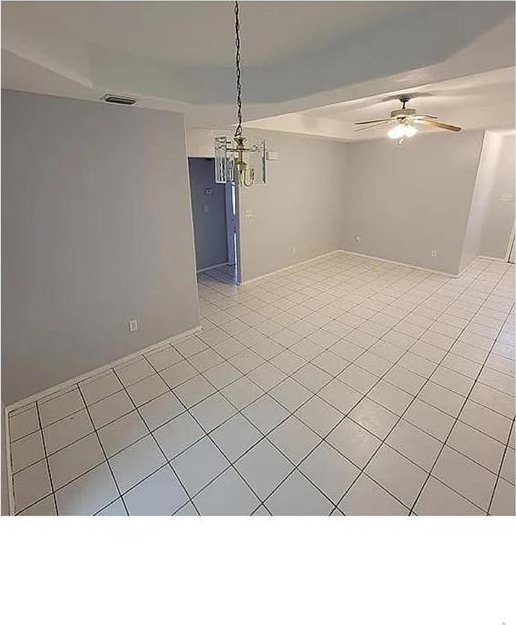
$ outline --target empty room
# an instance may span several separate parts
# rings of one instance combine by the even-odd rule
[[[514,3],[506,2],[73,2],[2,2],[2,514],[12,516],[514,516],[515,497],[514,374]]]

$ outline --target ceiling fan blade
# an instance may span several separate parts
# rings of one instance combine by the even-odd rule
[[[424,126],[435,127],[456,132],[461,130],[461,127],[439,121],[439,120],[424,119],[424,120],[418,119],[420,120],[414,120],[415,123]]]
[[[363,126],[360,128],[356,128],[355,131],[356,132],[372,129],[372,128],[388,123],[393,120],[387,119],[389,120],[382,120],[378,122],[368,126]]]
[[[416,115],[411,118],[415,120],[418,119],[438,119],[437,116],[427,115]]]
[[[390,121],[390,118],[384,118],[386,119],[369,120],[367,121],[355,122],[355,125],[361,125],[375,123],[381,122]]]

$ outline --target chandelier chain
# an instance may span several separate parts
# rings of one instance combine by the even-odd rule
[[[234,136],[237,137],[241,137],[242,133],[242,99],[241,76],[241,50],[240,29],[239,0],[235,0],[234,6],[235,24],[235,43],[236,51],[235,58],[236,80],[236,92],[237,114],[238,122]]]

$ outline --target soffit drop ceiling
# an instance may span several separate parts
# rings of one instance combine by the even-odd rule
[[[385,92],[393,83],[408,87],[513,65],[513,2],[247,2],[241,3],[246,119],[259,119]],[[142,106],[184,111],[191,125],[218,126],[233,122],[234,70],[233,2],[181,2],[2,2],[2,87],[88,99],[98,99],[105,91],[136,95]]]

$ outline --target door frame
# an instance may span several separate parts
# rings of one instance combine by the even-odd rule
[[[513,224],[510,237],[505,256],[504,258],[506,262],[510,262],[509,258],[510,260],[511,253],[515,244],[515,228],[514,224]]]

